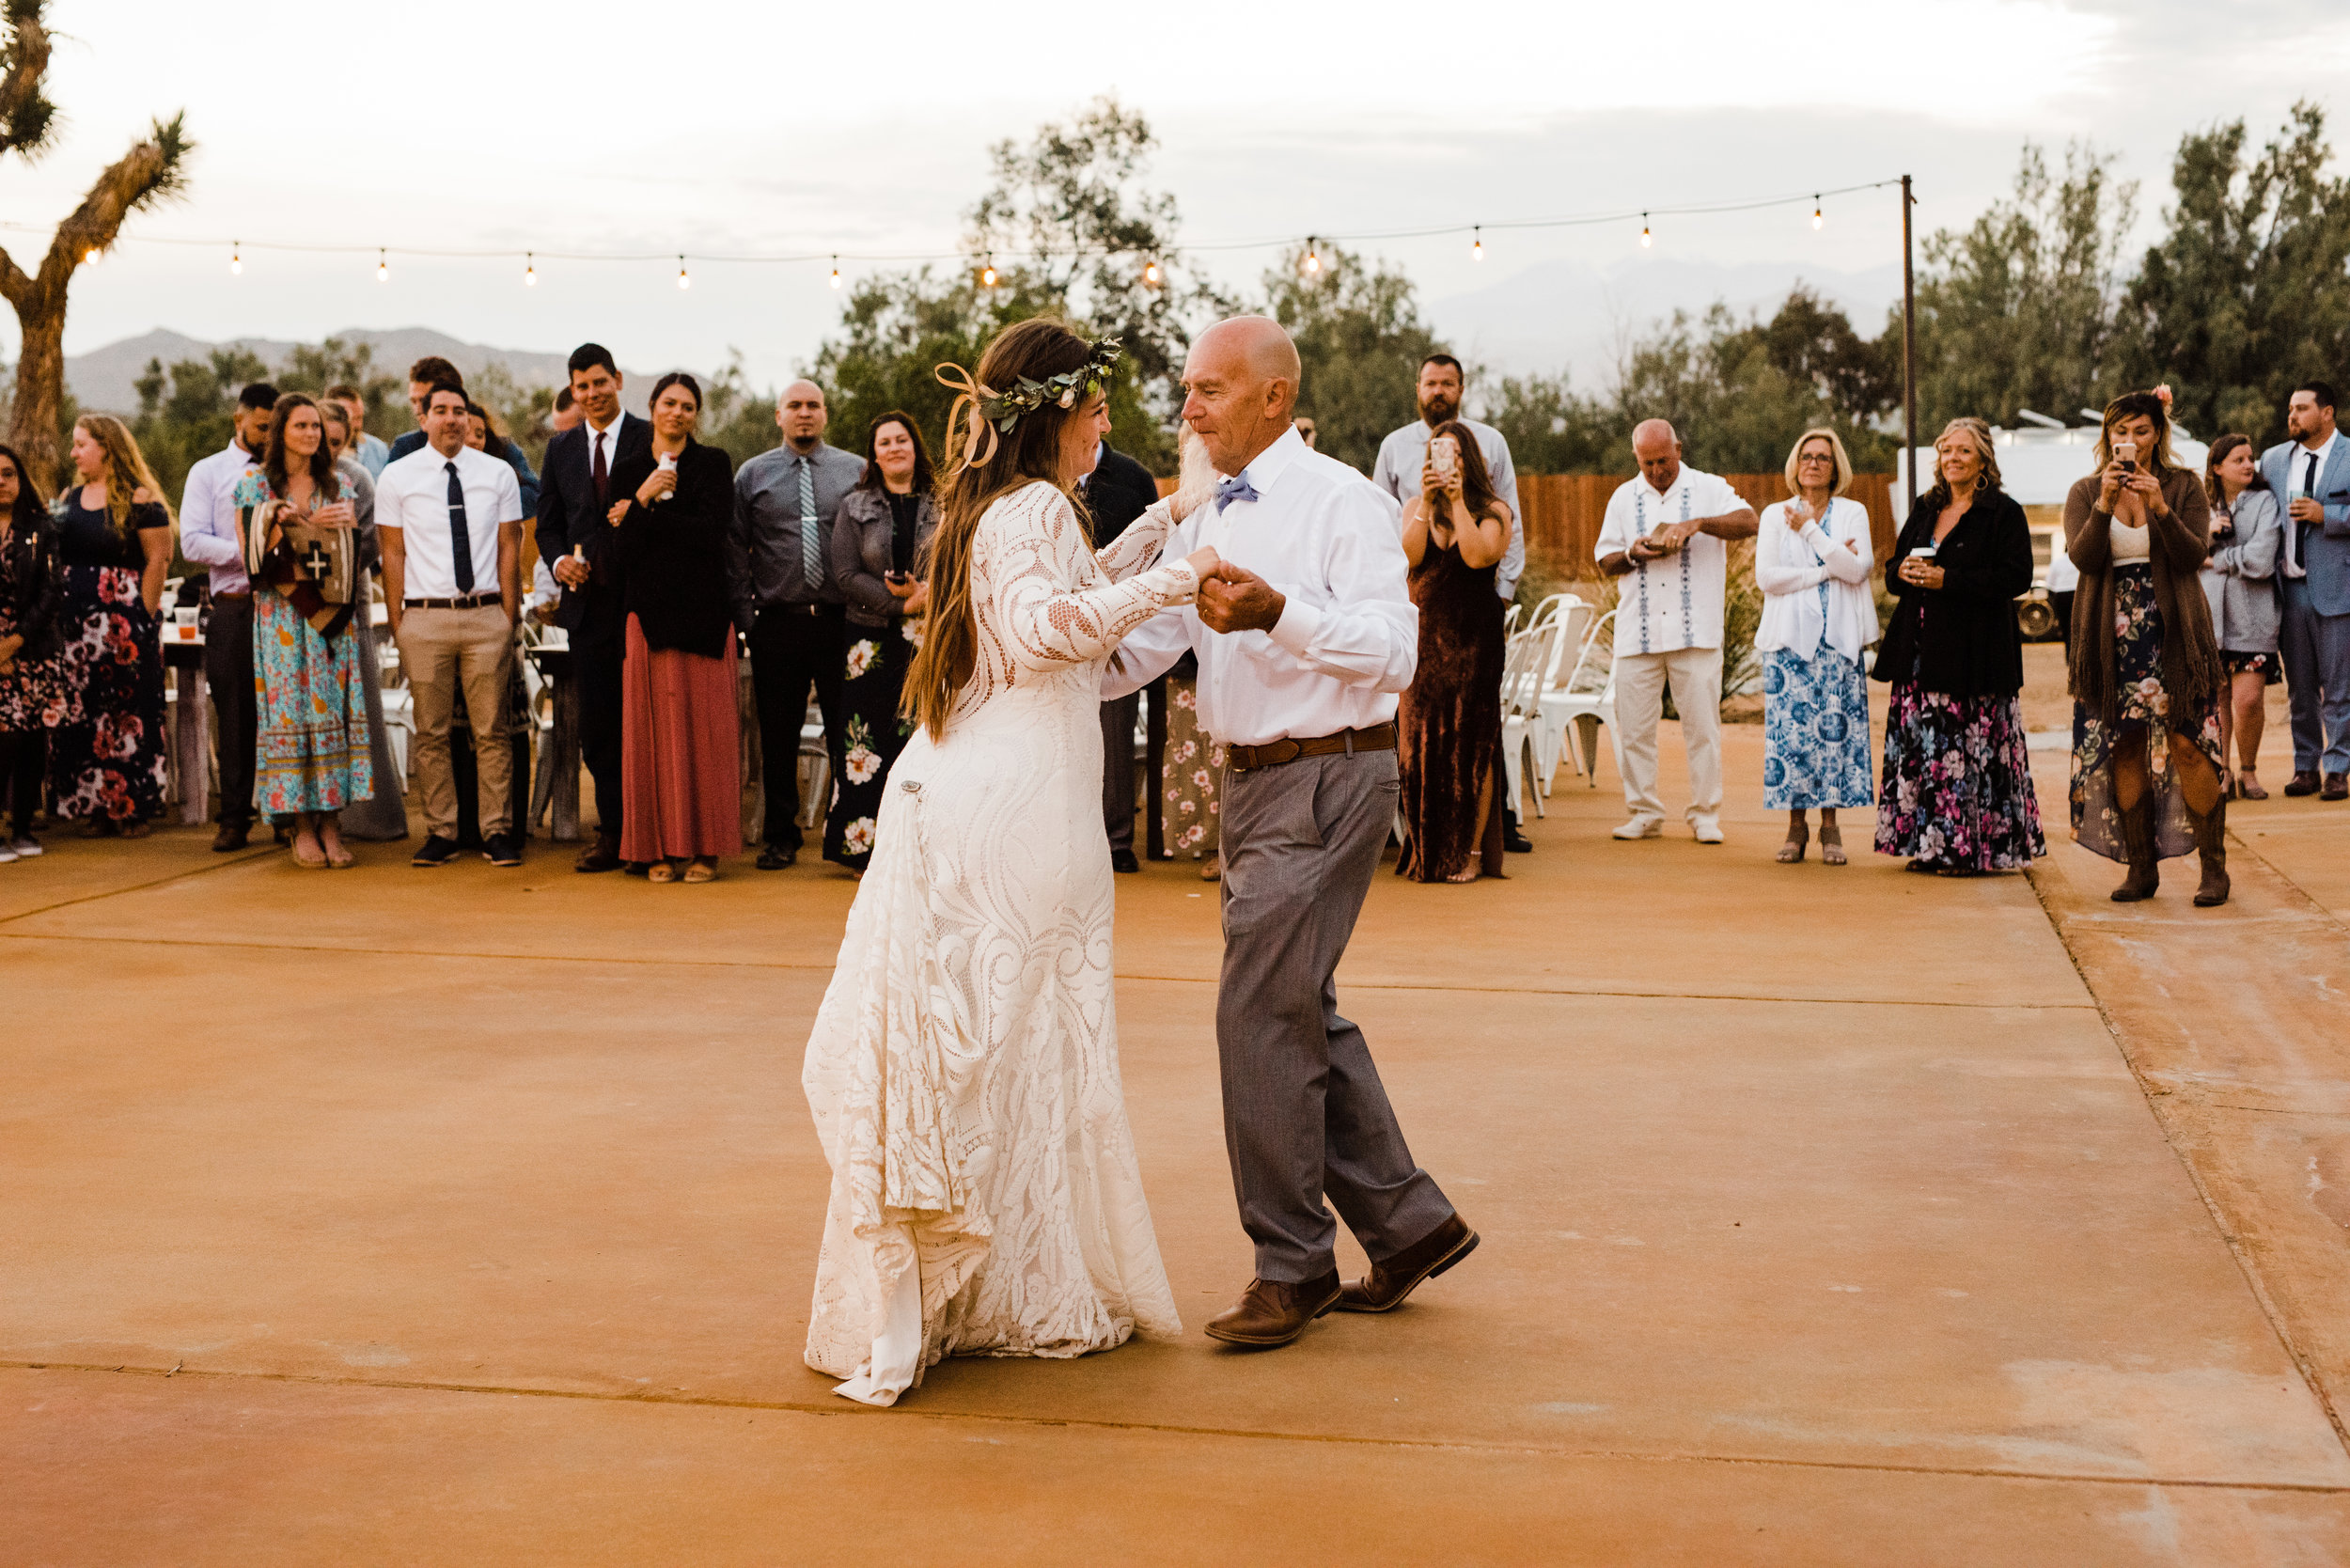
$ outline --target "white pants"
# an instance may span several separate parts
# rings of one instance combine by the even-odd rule
[[[1666,811],[1657,792],[1657,729],[1668,679],[1681,721],[1689,771],[1691,798],[1686,815],[1691,823],[1718,817],[1722,797],[1718,715],[1722,678],[1722,651],[1716,647],[1644,654],[1618,652],[1615,658],[1615,753],[1627,801],[1634,815],[1662,819]]]

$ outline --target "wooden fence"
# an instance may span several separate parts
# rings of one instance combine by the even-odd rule
[[[1608,500],[1629,476],[1520,474],[1517,479],[1529,553],[1542,555],[1553,570],[1574,577],[1595,574],[1594,549]],[[1846,494],[1868,508],[1877,559],[1888,557],[1899,529],[1890,494],[1893,476],[1887,474],[1856,474]],[[1782,473],[1724,475],[1731,487],[1758,510],[1790,494]]]

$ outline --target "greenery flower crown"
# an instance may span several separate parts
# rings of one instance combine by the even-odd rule
[[[1010,435],[1024,416],[1050,404],[1067,410],[1090,398],[1107,382],[1122,351],[1119,338],[1104,338],[1090,345],[1086,362],[1071,371],[1042,380],[1022,376],[1014,386],[1000,392],[978,383],[959,366],[945,363],[933,368],[937,381],[959,393],[948,421],[950,432],[964,430],[962,463],[970,466],[986,463],[995,453],[998,435]]]

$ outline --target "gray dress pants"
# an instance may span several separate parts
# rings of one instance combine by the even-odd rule
[[[1334,1268],[1336,1228],[1324,1195],[1374,1262],[1384,1261],[1428,1235],[1454,1211],[1433,1179],[1414,1163],[1358,1027],[1337,1012],[1334,975],[1377,867],[1397,808],[1398,755],[1390,750],[1315,757],[1223,776],[1221,819],[1225,952],[1218,994],[1217,1026],[1228,1148],[1243,1224],[1254,1245],[1259,1279],[1300,1284]]]
[[[2295,772],[2350,773],[2350,615],[2327,616],[2317,612],[2305,579],[2283,577],[2279,651],[2287,681]]]

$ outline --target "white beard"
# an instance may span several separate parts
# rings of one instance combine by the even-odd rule
[[[1220,478],[1209,457],[1203,442],[1187,425],[1180,437],[1179,486],[1172,498],[1172,512],[1179,522],[1199,507],[1212,502]]]

